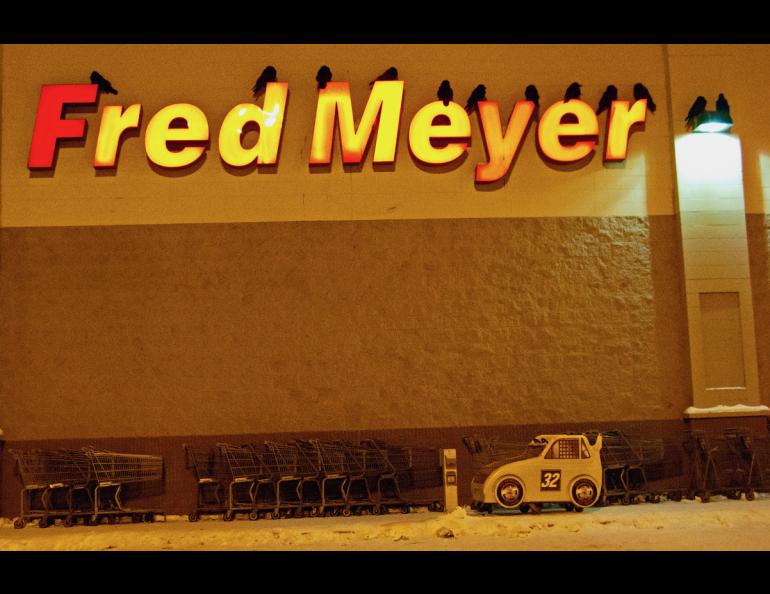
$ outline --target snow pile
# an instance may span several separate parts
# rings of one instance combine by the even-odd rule
[[[406,515],[395,513],[378,516],[292,519],[224,522],[212,516],[192,524],[183,517],[169,516],[164,523],[64,527],[59,525],[42,530],[32,525],[16,531],[8,520],[0,522],[0,550],[527,550],[717,550],[770,549],[770,495],[758,494],[757,500],[751,502],[715,497],[707,504],[691,501],[594,508],[578,513],[549,508],[540,514],[503,513],[484,516],[465,508],[458,508],[448,514],[423,511]]]
[[[739,404],[735,405],[719,405],[708,408],[698,408],[693,406],[688,408],[684,411],[686,415],[701,414],[712,414],[716,415],[721,414],[742,414],[756,412],[766,412],[770,413],[770,408],[765,405],[750,406],[748,405]]]

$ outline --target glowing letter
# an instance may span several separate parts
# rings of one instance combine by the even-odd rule
[[[623,161],[627,156],[630,128],[635,124],[645,122],[647,111],[647,99],[640,99],[629,108],[630,101],[612,101],[608,124],[607,141],[605,149],[605,161]]]
[[[521,144],[523,137],[535,108],[534,102],[528,101],[517,101],[509,119],[505,136],[502,135],[499,108],[497,102],[481,101],[478,105],[478,111],[481,124],[482,133],[488,160],[487,164],[477,164],[475,178],[477,182],[493,182],[502,178],[508,171],[515,155]]]
[[[562,101],[555,103],[542,115],[538,128],[538,141],[540,148],[547,158],[564,163],[579,161],[591,153],[596,143],[596,138],[598,134],[598,120],[592,108],[581,100],[571,100],[566,102]],[[560,138],[564,136],[579,137],[587,137],[568,146],[563,145]],[[562,123],[562,119],[569,114],[578,120],[574,123]]]
[[[124,111],[122,106],[108,106],[104,107],[98,136],[94,160],[94,167],[114,167],[116,163],[119,142],[122,135],[127,129],[138,128],[141,116],[141,104],[133,104]]]
[[[442,101],[436,101],[426,105],[417,112],[411,122],[409,133],[409,143],[411,151],[416,158],[425,163],[432,164],[446,164],[459,158],[467,150],[468,142],[451,142],[440,148],[435,148],[431,143],[432,138],[465,140],[471,136],[471,129],[470,120],[466,112],[459,104],[451,102],[445,107]],[[442,115],[450,121],[446,124],[434,124],[434,119]]]
[[[223,121],[219,136],[219,149],[221,157],[228,165],[239,167],[248,165],[256,160],[257,164],[275,165],[277,159],[288,90],[288,83],[268,83],[265,91],[264,109],[254,104],[246,103],[235,106],[227,115]],[[242,137],[245,126],[252,122],[259,126],[259,140],[251,149],[242,148]]]
[[[315,123],[310,156],[310,164],[331,164],[332,146],[334,134],[335,112],[338,116],[343,163],[361,163],[375,123],[379,115],[373,163],[391,163],[395,161],[395,155],[404,89],[404,81],[375,81],[357,131],[353,119],[349,82],[329,82],[325,88],[319,91]]]
[[[166,143],[200,143],[208,141],[209,135],[208,123],[205,114],[198,108],[189,104],[173,104],[162,109],[154,115],[147,126],[145,140],[145,147],[147,155],[151,161],[160,166],[170,168],[179,168],[187,166],[195,162],[205,151],[207,147],[203,146],[187,146],[175,151],[170,151]],[[169,126],[177,119],[183,119],[186,127],[182,128],[173,128]]]
[[[41,169],[52,168],[58,139],[77,139],[84,138],[86,133],[86,120],[68,120],[62,119],[62,114],[65,104],[82,104],[89,105],[97,103],[98,94],[98,85],[44,85],[41,90],[30,152],[28,162],[28,169]]]

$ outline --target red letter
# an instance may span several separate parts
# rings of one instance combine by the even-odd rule
[[[98,95],[98,85],[44,85],[41,91],[33,136],[28,163],[28,169],[43,169],[52,168],[58,139],[78,139],[85,137],[86,125],[86,120],[66,120],[61,118],[65,104],[96,104]]]

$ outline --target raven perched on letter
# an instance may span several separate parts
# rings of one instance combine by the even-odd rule
[[[398,70],[394,67],[390,67],[378,77],[374,80],[369,83],[369,87],[373,86],[374,82],[379,81],[392,81],[398,79]]]
[[[274,82],[277,80],[277,72],[275,68],[269,65],[262,72],[252,88],[253,97],[256,100],[260,94],[266,87],[267,83]]]
[[[718,98],[716,104],[717,111],[727,114],[729,117],[730,109],[729,105],[726,99],[722,93],[720,93]]]
[[[107,80],[100,74],[96,71],[92,71],[90,78],[90,83],[98,85],[98,91],[102,93],[106,93],[118,95],[118,91],[112,87],[111,83]]]
[[[332,73],[329,67],[324,65],[318,71],[316,76],[316,80],[318,84],[318,89],[322,89],[326,88],[326,84],[332,79]]]
[[[465,109],[467,113],[470,113],[476,108],[479,101],[486,101],[486,88],[483,84],[479,84],[472,92],[467,102]]]
[[[618,97],[618,91],[617,87],[613,85],[609,85],[606,89],[600,100],[599,105],[596,111],[597,115],[610,108],[613,101],[617,101]]]
[[[644,85],[640,83],[636,83],[633,88],[633,93],[635,100],[647,99],[647,107],[653,114],[656,109],[656,105],[653,100],[648,90]]]
[[[453,91],[448,80],[443,80],[437,92],[437,96],[443,103],[446,107],[453,99]]]
[[[565,102],[574,99],[579,99],[581,95],[581,86],[578,82],[574,82],[566,89],[564,100]]]

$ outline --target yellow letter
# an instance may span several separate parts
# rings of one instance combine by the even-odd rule
[[[395,161],[395,155],[404,89],[404,81],[375,81],[357,131],[353,119],[349,82],[329,82],[325,88],[319,91],[315,123],[310,156],[310,164],[331,164],[335,117],[335,112],[339,117],[340,141],[344,163],[361,163],[373,128],[379,115],[379,122],[375,141],[374,163],[390,163]]]
[[[482,134],[488,160],[486,164],[477,164],[475,178],[477,182],[493,182],[502,178],[508,171],[515,155],[521,145],[523,137],[535,108],[534,103],[530,101],[517,101],[508,122],[505,136],[502,135],[499,108],[497,102],[481,101],[478,105],[478,112],[481,124]]]
[[[116,163],[119,142],[122,135],[126,130],[138,127],[141,116],[141,104],[133,104],[124,111],[122,106],[116,105],[104,107],[96,146],[94,161],[94,167],[114,167]]]
[[[554,104],[542,115],[538,128],[538,140],[540,148],[547,158],[564,163],[578,161],[591,153],[596,143],[596,138],[598,134],[598,120],[592,108],[582,101],[574,99],[566,102],[561,101]],[[564,146],[559,138],[563,136],[582,137],[590,137],[585,139],[576,141],[570,146]],[[570,114],[577,119],[577,123],[562,123],[563,117]]]
[[[640,99],[629,109],[630,101],[612,101],[608,125],[607,140],[605,151],[605,161],[621,161],[626,159],[628,150],[629,132],[632,125],[646,122],[647,106],[647,99]]]
[[[229,165],[238,167],[247,166],[256,160],[257,164],[274,165],[277,161],[289,83],[268,83],[265,91],[264,109],[254,104],[246,103],[235,106],[226,116],[221,127],[219,137],[219,149],[222,159]],[[250,150],[242,147],[243,128],[251,121],[259,126],[259,140]]]
[[[179,168],[187,166],[195,162],[205,151],[207,147],[203,146],[186,146],[177,151],[170,151],[167,142],[184,143],[199,143],[208,141],[209,135],[208,123],[205,114],[198,108],[189,104],[173,104],[162,109],[150,120],[145,133],[145,147],[147,155],[155,164],[170,168]],[[182,119],[186,123],[186,128],[170,128],[171,123],[177,119]]]
[[[441,148],[435,148],[431,143],[431,138],[452,139],[462,140],[471,137],[471,127],[469,117],[465,111],[459,104],[451,102],[445,107],[442,101],[436,101],[426,105],[417,112],[411,122],[409,133],[409,144],[412,154],[422,162],[430,164],[444,164],[453,161],[461,156],[467,150],[468,142],[452,142]],[[439,116],[444,116],[449,119],[449,124],[434,124],[434,119]]]

